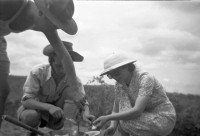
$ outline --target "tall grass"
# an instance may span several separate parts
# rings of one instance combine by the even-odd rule
[[[174,129],[170,136],[200,136],[200,96],[198,95],[188,95],[176,93],[167,93],[168,96],[175,108],[177,115],[177,121]],[[114,87],[111,85],[101,84],[103,85],[85,85],[86,96],[90,105],[89,105],[91,113],[97,117],[111,113],[114,99]],[[16,113],[16,110],[20,104],[20,100],[23,92],[22,91],[22,87],[26,78],[25,76],[10,76],[9,79],[9,84],[11,89],[10,94],[7,100],[6,107],[6,114],[10,114],[11,115],[16,116],[15,111]]]

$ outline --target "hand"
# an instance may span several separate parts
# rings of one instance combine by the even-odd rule
[[[115,131],[116,130],[114,126],[109,126],[106,130],[105,128],[104,135],[105,136],[110,136],[114,135]]]
[[[108,120],[108,117],[106,116],[102,116],[98,118],[92,123],[98,128],[96,129],[98,129],[103,127]]]
[[[60,118],[64,118],[64,114],[63,110],[59,107],[52,105],[50,105],[49,108],[49,110],[48,110],[50,114],[54,117],[59,119]]]
[[[92,123],[95,118],[95,116],[93,115],[89,115],[83,114],[83,121],[84,121],[90,125],[92,125]]]
[[[86,103],[86,97],[84,95],[79,97],[74,98],[74,102],[80,110],[80,112],[84,111],[85,110],[84,107]]]

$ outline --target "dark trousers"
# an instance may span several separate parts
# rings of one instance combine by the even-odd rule
[[[10,63],[6,61],[0,61],[0,126],[1,128],[2,116],[4,114],[5,104],[7,97],[9,93],[8,77],[9,73],[9,69]]]

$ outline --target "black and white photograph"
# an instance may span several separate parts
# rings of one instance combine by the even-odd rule
[[[146,0],[36,0],[0,0],[0,136],[116,136],[200,136],[200,29],[200,2],[196,0],[158,0],[154,1]]]

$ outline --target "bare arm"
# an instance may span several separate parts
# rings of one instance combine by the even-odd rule
[[[134,107],[126,111],[111,115],[109,115],[107,116],[108,120],[128,120],[133,119],[139,116],[144,110],[148,102],[149,101],[152,94],[152,92],[155,82],[154,77],[150,75],[145,75],[143,76],[142,77],[140,83],[140,88],[138,94],[138,96],[136,100],[135,105]]]
[[[112,114],[118,113],[119,111],[119,103],[116,101],[114,101],[113,109]],[[118,123],[118,121],[116,120],[112,120],[110,126],[112,127],[116,127]]]
[[[33,99],[27,99],[29,100],[22,101],[22,104],[25,108],[30,109],[35,109],[44,111],[48,111],[50,106],[51,106],[51,104],[40,102]]]
[[[68,51],[65,48],[63,44],[58,35],[56,30],[52,31],[44,32],[45,35],[54,49],[56,53],[61,60],[62,64],[63,64],[66,75],[67,78],[68,76],[68,80],[70,87],[70,89],[68,93],[69,95],[76,103],[82,100],[80,107],[83,108],[84,104],[83,100],[84,98],[84,94],[79,91],[78,88],[77,83],[76,74],[73,62],[70,56]],[[78,104],[80,104],[79,102]]]
[[[76,75],[74,65],[69,53],[65,48],[61,40],[58,35],[56,30],[54,31],[44,33],[47,38],[48,39],[50,43],[53,47],[56,53],[61,60],[65,70],[68,77],[69,75],[74,84],[76,84]]]
[[[144,110],[146,106],[149,99],[149,96],[139,96],[137,99],[134,107],[126,111],[125,111],[118,113],[112,114],[107,116],[108,120],[130,120],[135,118],[139,116]]]
[[[95,120],[94,123],[96,126],[101,128],[105,123],[111,120],[117,121],[118,120],[130,120],[135,118],[139,116],[144,110],[147,104],[149,97],[150,96],[144,96],[146,97],[142,96],[143,97],[139,96],[137,99],[134,107],[126,111],[115,113],[109,114],[111,115],[102,116]],[[112,125],[117,125],[113,123]]]
[[[25,108],[30,109],[35,109],[43,111],[46,111],[50,113],[53,117],[58,118],[64,118],[64,114],[63,110],[59,107],[55,106],[51,104],[41,102],[37,101],[34,99],[28,99],[24,101],[22,101],[22,104]]]

